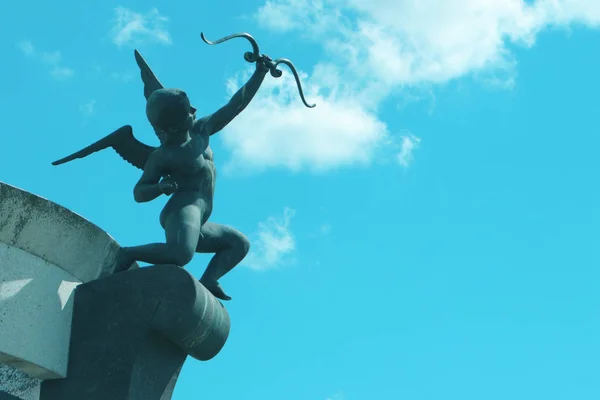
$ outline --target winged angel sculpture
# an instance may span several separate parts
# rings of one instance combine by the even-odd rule
[[[297,73],[292,63],[286,59],[273,60],[266,55],[260,53],[256,41],[248,33],[239,33],[211,42],[202,37],[207,44],[216,44],[238,37],[246,38],[252,45],[253,51],[244,54],[246,61],[255,63],[256,69],[248,81],[237,91],[226,105],[210,115],[196,119],[196,109],[191,105],[187,93],[179,89],[164,88],[138,51],[134,52],[144,85],[144,94],[147,100],[146,115],[160,141],[160,147],[149,146],[139,141],[134,137],[131,126],[125,125],[97,142],[65,158],[55,161],[52,165],[59,165],[111,147],[125,160],[144,172],[132,191],[136,202],[149,202],[162,195],[170,196],[160,215],[160,223],[165,231],[166,242],[121,248],[115,268],[116,272],[127,271],[136,260],[152,264],[170,264],[183,267],[191,261],[195,253],[215,253],[199,281],[213,294],[224,301],[232,299],[224,291],[218,280],[238,264],[249,252],[250,242],[242,233],[231,227],[207,221],[212,213],[216,174],[212,151],[209,145],[210,137],[220,131],[245,109],[257,92],[268,71],[274,77],[282,76],[277,64],[288,64],[295,77],[302,100],[307,107],[315,107],[306,103]]]

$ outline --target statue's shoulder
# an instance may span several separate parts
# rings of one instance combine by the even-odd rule
[[[207,136],[208,134],[207,127],[207,123],[210,117],[211,116],[207,116],[194,120],[192,127],[189,132],[194,135]]]
[[[158,166],[163,166],[168,160],[168,148],[162,146],[162,145],[158,147],[157,147],[153,150],[149,156],[149,160],[153,165]]]

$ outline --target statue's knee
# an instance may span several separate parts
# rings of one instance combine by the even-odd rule
[[[191,249],[184,247],[176,247],[172,249],[172,251],[175,264],[183,267],[189,263],[193,258],[195,253],[195,249]]]
[[[244,256],[248,254],[250,247],[250,242],[246,236],[242,234],[241,234],[239,238],[239,244],[240,250],[243,254]]]

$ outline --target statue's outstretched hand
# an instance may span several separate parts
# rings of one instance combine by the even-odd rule
[[[268,55],[262,54],[258,60],[256,62],[256,69],[262,72],[267,73],[270,69],[268,65],[266,64],[271,64],[272,60]]]
[[[168,196],[177,191],[179,187],[177,183],[173,179],[170,175],[166,175],[159,183],[159,187],[162,193]]]

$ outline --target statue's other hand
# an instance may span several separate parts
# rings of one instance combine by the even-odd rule
[[[169,175],[166,175],[159,183],[159,187],[162,193],[168,196],[177,191],[179,187],[178,186],[178,185],[173,178]]]

